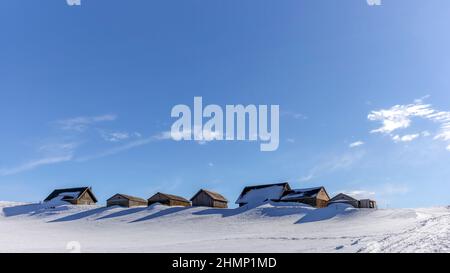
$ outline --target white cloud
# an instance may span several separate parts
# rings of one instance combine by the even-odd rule
[[[368,116],[368,119],[372,121],[381,121],[382,125],[380,128],[372,130],[371,133],[391,133],[395,131],[395,130],[408,128],[411,124],[411,118],[416,117],[422,117],[426,118],[433,114],[435,110],[431,108],[429,104],[416,103],[414,104],[402,105],[398,105],[394,106],[389,109],[384,109],[376,111],[372,111]]]
[[[295,139],[291,138],[288,138],[286,141],[290,143],[295,143]]]
[[[353,148],[364,145],[365,143],[362,141],[357,141],[352,143],[348,146],[351,148]]]
[[[356,199],[373,199],[376,194],[376,193],[372,191],[362,190],[354,190],[350,191],[340,191],[343,193],[352,197]]]
[[[210,167],[214,167],[214,164],[211,162],[209,162],[208,165]]]
[[[390,183],[383,184],[373,187],[369,187],[369,189],[347,190],[342,190],[335,193],[335,194],[342,193],[346,194],[355,198],[356,199],[371,199],[376,200],[379,206],[387,206],[392,199],[400,195],[404,195],[410,193],[410,188],[406,184],[402,184],[396,183],[397,184]]]
[[[28,162],[22,165],[10,168],[6,168],[0,169],[0,176],[5,176],[12,175],[20,173],[34,169],[41,166],[55,164],[69,161],[72,159],[72,155],[64,155],[66,156],[52,157],[42,158],[40,159]]]
[[[397,135],[392,135],[395,131],[408,128],[410,127],[414,118],[419,118],[434,122],[439,125],[438,133],[434,137],[435,140],[450,141],[450,111],[439,111],[433,108],[431,104],[424,104],[423,100],[430,96],[428,96],[415,100],[414,104],[400,105],[396,105],[388,109],[384,109],[373,111],[367,116],[370,121],[377,121],[381,122],[382,126],[371,131],[371,133],[380,133],[390,135],[394,141],[411,141],[419,137],[419,134],[413,134],[401,136]],[[427,131],[423,131],[421,136],[429,136],[432,134]]]
[[[78,117],[62,120],[55,122],[64,130],[69,130],[81,132],[86,130],[89,126],[90,125],[101,122],[113,121],[116,120],[117,116],[112,114],[97,116],[89,117]]]
[[[401,136],[397,135],[393,136],[392,140],[393,139],[396,142],[410,142],[419,137],[421,135],[417,134],[409,134],[407,135]]]
[[[381,0],[366,0],[367,4],[370,6],[380,6],[381,4]]]

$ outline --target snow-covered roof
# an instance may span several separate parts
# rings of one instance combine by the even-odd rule
[[[148,201],[142,198],[129,195],[125,194],[123,194],[119,193],[114,195],[110,198],[106,200],[109,201],[117,197],[117,196],[121,196],[121,197],[131,201],[140,202],[146,202]]]
[[[173,200],[189,203],[189,200],[186,199],[180,196],[158,192],[159,193],[157,193],[148,199],[148,201],[150,201],[155,198],[159,196],[163,196],[168,199]]]
[[[350,200],[343,199],[339,199],[337,200],[330,201],[328,202],[329,204],[334,203],[344,203],[353,202]]]
[[[69,200],[73,200],[79,198],[83,193],[88,192],[89,194],[92,198],[94,202],[98,202],[90,187],[78,187],[80,188],[76,188],[58,189],[53,191],[44,201],[46,202],[50,201],[54,199],[67,201]]]
[[[57,194],[59,195],[54,198],[51,200],[56,199],[58,199],[63,200],[63,199],[67,200],[70,199],[74,199],[78,198],[78,197],[80,194],[80,192],[64,192],[59,194]]]
[[[353,202],[358,201],[358,200],[351,196],[343,193],[341,193],[333,197],[330,201],[331,202],[337,201],[338,200],[351,201]]]
[[[273,186],[268,186],[268,187],[252,189],[240,196],[240,197],[236,202],[236,204],[251,204],[260,203],[264,202],[268,200],[276,200],[280,199],[284,192],[285,187],[281,185],[275,185]]]
[[[296,189],[295,189],[291,191],[286,195],[281,198],[282,201],[286,201],[298,199],[303,198],[312,198],[317,197],[318,193],[324,188],[322,187],[312,187],[314,188]]]

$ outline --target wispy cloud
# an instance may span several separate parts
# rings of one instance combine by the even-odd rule
[[[114,132],[108,132],[102,131],[101,134],[102,138],[106,141],[111,142],[121,142],[135,138],[141,138],[142,136],[140,133],[136,132],[133,133],[120,131]]]
[[[139,140],[132,141],[122,145],[114,147],[98,153],[92,155],[82,156],[75,159],[75,161],[79,162],[83,162],[108,156],[114,155],[135,148],[146,145],[148,144],[162,139],[152,136],[153,137],[139,139]]]
[[[339,191],[341,192],[352,197],[356,199],[369,199],[374,198],[376,194],[374,191],[362,190],[355,190],[347,191],[343,190],[345,191]]]
[[[343,193],[353,197],[357,199],[375,199],[379,205],[383,205],[385,206],[391,202],[392,198],[403,195],[408,194],[411,190],[406,184],[398,183],[388,183],[384,184],[373,187],[369,187],[361,189],[353,190],[341,190],[334,193],[334,194]]]
[[[0,176],[7,176],[16,174],[35,169],[42,166],[55,164],[69,161],[74,157],[71,155],[66,155],[64,156],[50,157],[42,158],[28,162],[18,166],[10,168],[6,168],[0,169]]]
[[[396,105],[390,108],[373,111],[367,116],[370,121],[376,121],[381,122],[382,126],[371,131],[371,133],[380,133],[390,135],[394,141],[408,142],[418,138],[421,136],[429,136],[431,133],[427,131],[420,133],[410,134],[402,136],[393,133],[399,130],[409,128],[411,125],[414,118],[419,118],[434,122],[439,125],[438,131],[434,136],[434,140],[450,141],[450,111],[441,111],[433,108],[431,104],[425,104],[423,100],[430,96],[427,96],[423,98],[415,100],[413,104],[400,105]]]
[[[318,164],[311,169],[306,176],[300,178],[299,181],[302,182],[310,181],[311,180],[322,175],[330,173],[341,170],[347,169],[353,166],[357,162],[361,160],[365,156],[365,152],[361,150],[354,150],[356,151],[346,153],[338,156],[334,156],[323,160]]]
[[[74,152],[78,144],[73,142],[67,143],[50,143],[42,145],[37,149],[38,155],[39,153],[38,159],[31,160],[22,164],[12,167],[0,168],[0,176],[6,176],[13,175],[32,170],[42,166],[51,165],[69,161],[72,160]]]
[[[355,148],[361,146],[365,144],[363,141],[357,141],[355,142],[354,142],[350,144],[349,143],[349,148]]]
[[[292,111],[284,111],[280,114],[282,118],[283,117],[287,117],[292,118],[298,120],[304,120],[308,118],[308,117],[301,113],[296,112]]]
[[[74,142],[67,142],[63,143],[50,143],[42,145],[37,149],[39,153],[45,154],[45,155],[66,154],[71,153],[78,147],[78,143]]]
[[[85,116],[72,118],[68,119],[60,120],[55,123],[59,125],[61,129],[65,130],[69,130],[81,132],[86,130],[90,125],[97,123],[104,122],[113,121],[117,119],[117,116],[113,114],[106,114],[108,115],[94,116],[89,117]]]

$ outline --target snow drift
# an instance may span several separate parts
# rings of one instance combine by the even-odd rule
[[[54,203],[31,204],[0,202],[0,252],[68,252],[75,243],[82,252],[450,252],[450,208],[372,210],[366,209],[356,209],[344,204],[336,204],[324,209],[316,209],[306,205],[295,203],[280,203],[266,202],[257,206],[246,206],[234,209],[218,209],[198,207],[167,207],[157,204],[150,207],[129,208],[90,206],[74,206],[56,199]]]

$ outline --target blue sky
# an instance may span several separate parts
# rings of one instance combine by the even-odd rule
[[[415,207],[450,204],[450,144],[448,112],[450,108],[450,44],[448,12],[450,5],[449,1],[386,0],[379,6],[370,6],[363,0],[335,1],[255,1],[194,1],[190,0],[154,1],[82,0],[82,6],[69,7],[64,0],[44,1],[10,1],[3,2],[0,14],[0,200],[40,201],[54,188],[90,185],[102,201],[118,192],[148,197],[158,190],[190,197],[200,188],[216,189],[234,202],[243,185],[287,181],[297,188],[324,185],[331,195],[342,191],[376,198],[382,207]],[[192,105],[194,96],[202,96],[205,104],[280,104],[280,148],[275,152],[261,152],[257,143],[239,142],[211,142],[202,145],[195,142],[177,142],[156,137],[169,130],[173,120],[169,113],[175,104]]]

